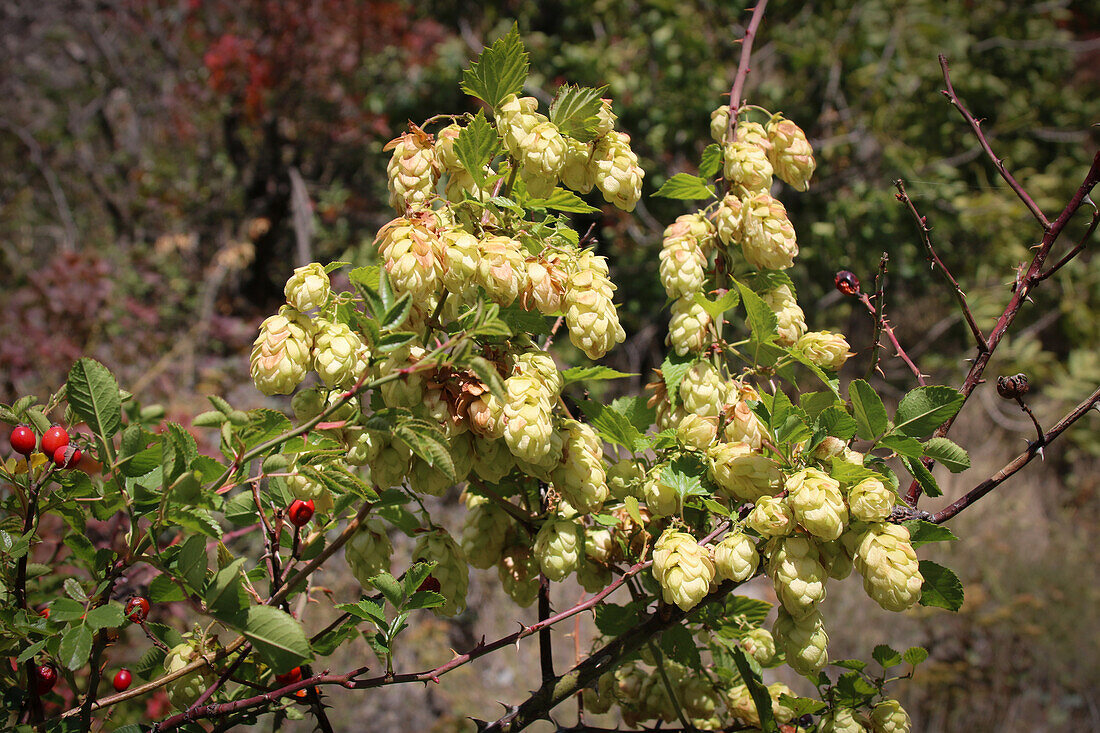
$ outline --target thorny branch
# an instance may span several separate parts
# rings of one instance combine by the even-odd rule
[[[871,367],[877,362],[877,345],[882,332],[886,333],[897,354],[911,370],[920,386],[925,386],[925,376],[908,355],[898,341],[893,328],[884,314],[883,291],[880,285],[876,296],[878,300],[878,307],[872,304],[868,295],[862,292],[857,293],[858,299],[876,320],[874,341],[876,345]],[[880,272],[878,282],[881,283],[884,276],[887,257],[885,253],[880,263]]]
[[[750,68],[750,63],[754,40],[763,19],[768,0],[759,0],[754,8],[742,42],[739,63],[729,97],[729,103],[730,111],[727,132],[727,139],[732,139],[737,117],[743,102],[742,97],[745,84]]]

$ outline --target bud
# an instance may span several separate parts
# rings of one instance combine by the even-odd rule
[[[747,632],[741,640],[741,644],[745,651],[757,661],[761,666],[768,666],[774,661],[776,654],[776,643],[771,633],[763,628],[754,628]],[[793,695],[788,688],[780,691]],[[777,703],[778,694],[772,697]],[[768,686],[770,691],[773,686]]]
[[[795,619],[781,606],[772,630],[778,648],[784,652],[787,664],[798,673],[807,676],[815,676],[828,662],[827,646],[828,639],[820,613],[815,610],[802,619]]]
[[[716,575],[719,580],[730,580],[736,582],[741,582],[753,577],[758,567],[760,558],[753,540],[738,529],[732,529],[718,544],[713,547],[713,556]]]
[[[1022,373],[1009,376],[999,376],[996,383],[998,393],[1002,398],[1009,399],[1020,399],[1030,391],[1030,386],[1026,374]]]
[[[584,547],[583,528],[574,521],[558,517],[547,520],[540,528],[535,540],[534,553],[542,573],[552,581],[561,581],[579,567]]]
[[[797,303],[794,295],[789,286],[783,285],[765,293],[762,297],[764,301],[775,314],[778,322],[778,336],[777,343],[782,346],[793,346],[801,336],[805,334],[807,330],[804,313]]]
[[[344,553],[346,562],[361,586],[368,587],[371,579],[383,572],[389,572],[393,549],[382,522],[374,517],[367,520],[345,546]]]
[[[622,132],[612,131],[596,142],[592,160],[595,167],[594,173],[595,183],[607,201],[627,212],[633,211],[641,195],[641,188],[644,172],[639,165],[637,155],[630,149],[630,137]]]
[[[412,558],[414,562],[421,561],[436,563],[431,574],[441,584],[439,593],[447,599],[444,605],[432,610],[439,615],[452,617],[465,609],[467,592],[469,581],[467,559],[459,546],[443,528],[419,534],[415,545]]]
[[[895,494],[876,478],[868,478],[859,482],[849,490],[848,501],[852,518],[869,523],[885,521],[891,512],[894,504]]]
[[[838,371],[852,354],[848,343],[842,335],[826,331],[809,332],[802,336],[795,345],[795,348],[801,350],[812,363],[827,371]]]
[[[847,446],[846,442],[839,438],[832,436],[826,436],[818,446],[813,451],[813,458],[819,461],[825,462],[834,457],[842,455]]]
[[[368,354],[365,346],[359,336],[343,323],[317,319],[316,324],[316,331],[312,353],[314,369],[324,384],[329,387],[349,388],[356,382],[361,374],[366,370]]]
[[[300,312],[304,312],[325,307],[331,290],[329,278],[323,266],[318,263],[311,263],[295,269],[285,286],[284,292],[288,305]]]
[[[870,719],[871,726],[875,733],[909,733],[911,726],[910,718],[899,702],[893,699],[885,699],[875,705],[871,712]]]
[[[749,264],[759,269],[786,269],[792,266],[794,258],[798,255],[798,247],[794,229],[789,220],[784,205],[766,193],[759,193],[743,201],[742,216],[742,251]]]
[[[749,141],[734,141],[723,146],[724,178],[744,188],[748,193],[765,192],[771,187],[773,171],[773,167],[763,149]]]
[[[700,353],[711,343],[710,327],[713,321],[702,305],[695,302],[693,298],[684,298],[673,301],[671,308],[668,341],[677,355],[683,356],[689,353]]]
[[[418,134],[412,133],[405,133],[391,142],[393,153],[387,167],[388,184],[390,192],[389,205],[400,212],[426,203],[432,194],[439,172],[431,137],[422,132]]]
[[[288,306],[283,306],[277,314],[264,320],[254,344],[250,359],[250,372],[257,389],[265,395],[289,394],[301,383],[310,365],[310,354],[313,338],[313,326],[305,316]]]
[[[666,530],[654,546],[652,571],[654,576],[661,586],[663,599],[668,603],[674,603],[682,610],[686,611],[696,606],[708,592],[710,584],[715,575],[715,566],[706,549],[699,545],[689,533]]]
[[[793,535],[773,540],[769,543],[767,573],[772,579],[775,591],[783,607],[792,617],[802,618],[814,612],[818,604],[826,598],[826,583],[828,576],[820,562],[820,556],[816,546],[809,538],[801,535]]]
[[[802,129],[790,120],[780,119],[767,124],[767,134],[772,146],[770,153],[770,159],[777,176],[797,190],[806,191],[816,165],[811,147]]]
[[[840,537],[848,520],[848,510],[838,482],[818,469],[807,468],[789,477],[784,485],[788,493],[787,500],[801,526],[814,536],[827,540],[834,540]]]
[[[874,524],[863,535],[854,554],[854,566],[863,577],[864,588],[868,595],[886,610],[900,612],[914,605],[920,599],[923,580],[916,555],[912,547],[908,528],[894,524]]]
[[[788,534],[794,530],[796,524],[794,516],[784,497],[763,496],[756,501],[754,507],[745,520],[745,525],[765,537],[776,537]]]

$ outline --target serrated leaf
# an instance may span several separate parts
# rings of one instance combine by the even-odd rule
[[[265,662],[278,674],[312,660],[312,653],[301,624],[284,611],[270,606],[252,606],[248,611],[243,634],[250,641],[261,658]]]
[[[47,640],[44,639],[29,646],[20,653],[16,660],[16,665],[21,665],[25,662],[31,659],[41,651],[45,647]]]
[[[661,635],[659,645],[661,650],[666,654],[668,658],[693,670],[699,670],[702,665],[699,650],[695,642],[694,635],[684,625],[676,625],[664,631]]]
[[[703,293],[699,292],[694,294],[694,301],[698,304],[715,320],[719,320],[724,313],[738,304],[740,299],[737,291],[730,290],[715,301],[708,300]]]
[[[957,390],[944,386],[928,386],[915,389],[906,394],[900,401],[894,420],[896,432],[916,438],[920,438],[930,433],[945,421],[953,417],[961,407],[965,399]]]
[[[499,308],[499,319],[505,323],[513,334],[544,335],[549,334],[549,326],[545,317],[536,311],[528,311],[522,308],[517,304]]]
[[[639,503],[637,498],[633,496],[627,496],[624,500],[624,505],[629,515],[634,521],[640,525],[644,524],[639,509]]]
[[[206,583],[206,573],[208,565],[206,550],[206,538],[200,535],[192,535],[183,542],[179,552],[173,564],[179,577],[185,580],[192,589],[199,591],[203,589]]]
[[[627,417],[604,405],[592,400],[581,400],[578,405],[588,418],[591,425],[604,440],[621,446],[632,452],[638,449],[639,443],[644,440],[644,436],[630,421]]]
[[[884,433],[888,426],[888,416],[882,400],[866,381],[858,379],[852,381],[848,388],[848,395],[853,407],[853,416],[857,425],[857,431],[860,437],[866,440],[873,440]]]
[[[778,332],[778,321],[776,315],[760,296],[747,286],[739,281],[735,281],[739,291],[746,310],[748,324],[755,340],[764,343],[774,340]]]
[[[387,623],[383,606],[379,602],[369,599],[363,599],[355,604],[343,604],[337,605],[337,609],[363,620],[370,620],[378,624],[383,626]]]
[[[863,670],[867,667],[867,663],[861,660],[855,659],[846,659],[833,662],[833,666],[853,670],[858,672]]]
[[[404,606],[406,610],[418,610],[436,608],[443,606],[446,602],[446,597],[437,592],[423,590],[412,592]]]
[[[591,366],[589,367],[573,367],[561,372],[561,376],[563,384],[567,385],[572,383],[586,381],[599,381],[617,379],[638,376],[637,374],[631,373],[625,373],[603,366]]]
[[[928,650],[922,647],[915,646],[907,649],[903,656],[904,661],[914,667],[922,663],[928,658],[929,654]]]
[[[722,164],[722,151],[720,146],[715,143],[711,143],[703,151],[699,168],[699,175],[704,178],[710,178],[716,175]]]
[[[825,435],[835,437],[845,441],[849,440],[855,435],[858,428],[856,420],[843,409],[836,405],[832,405],[820,411],[815,422],[815,432],[820,431]]]
[[[192,419],[192,426],[203,428],[217,428],[227,421],[227,416],[223,413],[217,410],[201,412]]]
[[[207,607],[215,618],[232,625],[239,623],[241,613],[245,607],[241,594],[242,584],[242,568],[245,562],[245,558],[238,558],[229,565],[215,573],[211,579],[205,591],[205,599]]]
[[[971,465],[970,455],[964,449],[946,437],[933,437],[924,443],[924,456],[938,462],[952,472],[957,473],[969,469]]]
[[[946,527],[921,520],[909,520],[902,523],[909,531],[911,545],[915,548],[923,545],[937,542],[954,541],[959,539]]]
[[[486,119],[483,111],[479,110],[477,114],[460,132],[454,143],[454,153],[461,164],[480,187],[485,183],[485,168],[491,161],[499,146],[499,139],[496,132]]]
[[[920,601],[920,605],[944,608],[953,611],[958,611],[964,599],[964,594],[961,582],[953,571],[943,566],[929,560],[920,560],[919,568],[924,580]]]
[[[383,329],[388,330],[396,329],[403,325],[407,319],[412,307],[412,301],[411,294],[407,293],[399,298],[386,312],[380,320],[380,324]]]
[[[149,585],[149,600],[154,603],[167,603],[185,600],[185,596],[184,592],[179,586],[175,584],[167,574],[160,574],[153,578]]]
[[[394,435],[403,443],[418,457],[440,472],[453,482],[457,481],[455,468],[447,439],[436,426],[422,420],[411,420],[398,424],[394,429]]]
[[[607,87],[593,88],[565,84],[560,87],[556,96],[550,106],[549,119],[559,128],[560,132],[582,142],[589,142],[595,139],[599,121],[598,114],[602,106],[602,96],[607,92]]]
[[[926,495],[933,497],[942,496],[942,491],[930,470],[918,459],[907,456],[902,456],[902,461],[906,468],[910,473],[918,482]]]
[[[694,200],[712,198],[717,198],[710,184],[702,178],[686,173],[677,173],[669,179],[651,196],[682,200]]]
[[[893,451],[901,457],[919,460],[923,455],[924,449],[922,444],[917,439],[894,433],[885,436],[877,442],[877,446],[887,448]]]
[[[383,572],[369,579],[370,583],[378,590],[379,590],[389,603],[396,608],[401,608],[404,598],[404,590],[401,584],[389,573]]]
[[[619,605],[611,603],[603,603],[595,607],[595,623],[601,634],[610,637],[617,637],[637,625],[640,618],[640,614],[645,605],[643,601],[633,601],[624,605]]]
[[[888,645],[877,645],[873,651],[872,656],[883,668],[887,668],[901,664],[903,660],[902,655]]]
[[[111,602],[88,611],[85,618],[85,623],[94,630],[98,630],[104,628],[118,628],[122,626],[125,620],[122,607],[118,603]]]
[[[83,357],[75,362],[69,373],[66,384],[66,395],[69,406],[98,435],[107,441],[122,429],[121,402],[118,384],[108,368],[94,359]]]
[[[63,587],[66,594],[72,599],[79,602],[86,602],[88,599],[87,595],[80,583],[75,578],[66,578],[63,582]]]
[[[662,364],[661,369],[662,376],[666,386],[666,390],[673,405],[679,404],[679,384],[695,362],[697,357],[689,354],[682,357],[669,352]]]
[[[484,49],[477,59],[464,71],[461,87],[464,92],[480,99],[494,109],[498,109],[502,101],[510,94],[520,94],[528,73],[528,55],[521,41],[517,26],[513,25],[512,29],[488,48]]]
[[[527,207],[532,209],[560,211],[570,213],[597,213],[599,209],[590,205],[573,192],[560,187],[555,187],[548,197],[529,199],[526,203]]]
[[[410,597],[418,589],[421,584],[430,574],[435,564],[431,562],[416,562],[406,571],[402,582],[405,595]]]
[[[673,460],[663,468],[662,477],[662,482],[674,489],[681,500],[691,496],[707,496],[710,494],[703,487],[701,481],[707,470],[705,465],[696,454],[683,454]]]
[[[610,408],[614,411],[624,416],[639,432],[646,433],[655,420],[655,407],[648,405],[646,397],[639,395],[619,397],[612,401]]]
[[[69,628],[63,635],[60,642],[57,655],[61,664],[69,670],[76,671],[83,667],[88,661],[93,640],[93,631],[87,626],[83,624]]]

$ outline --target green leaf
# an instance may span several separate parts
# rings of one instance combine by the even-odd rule
[[[645,602],[638,600],[621,606],[610,603],[604,603],[595,607],[595,623],[601,634],[610,637],[617,637],[637,625],[640,618],[640,613],[644,610]]]
[[[177,575],[188,583],[193,590],[200,591],[205,587],[208,562],[206,551],[206,545],[207,539],[201,535],[191,535],[182,544],[179,552],[173,564]]]
[[[971,464],[969,454],[961,447],[946,437],[933,437],[924,443],[924,455],[938,462],[955,474],[970,468]]]
[[[593,88],[565,84],[560,87],[556,96],[551,104],[549,117],[562,133],[582,142],[589,142],[595,139],[599,121],[598,114],[602,106],[601,98],[607,92],[607,87]]]
[[[241,613],[244,609],[246,604],[241,594],[242,586],[242,568],[245,562],[245,558],[239,558],[229,565],[215,573],[205,591],[205,602],[212,615],[224,622],[234,625],[239,623]]]
[[[479,57],[464,71],[461,87],[464,92],[480,99],[496,110],[507,96],[521,92],[528,73],[528,55],[521,41],[517,26],[514,24],[509,32],[490,47],[483,50]]]
[[[531,198],[526,202],[528,207],[532,209],[551,210],[572,213],[597,213],[599,209],[590,205],[573,192],[560,187],[555,187],[547,198]]]
[[[125,620],[122,607],[118,603],[111,602],[88,611],[84,622],[94,630],[98,630],[104,628],[118,628],[122,626]]]
[[[562,383],[567,385],[575,382],[588,381],[599,381],[617,379],[638,376],[637,374],[620,372],[605,366],[592,366],[588,367],[574,367],[561,372]]]
[[[50,603],[51,621],[62,623],[79,619],[84,615],[85,611],[84,605],[68,598],[57,598]]]
[[[714,191],[707,181],[700,177],[685,173],[677,173],[668,180],[651,196],[683,200],[692,200],[712,198],[716,198]]]
[[[922,437],[930,433],[947,420],[957,414],[965,399],[963,395],[953,388],[942,386],[928,386],[914,389],[903,397],[900,402],[894,418],[895,431],[916,438]]]
[[[670,351],[663,362],[661,368],[662,375],[668,395],[674,406],[679,404],[679,398],[678,387],[683,378],[695,362],[697,357],[690,354],[683,356],[678,356]]]
[[[363,620],[370,620],[379,625],[383,626],[387,623],[383,606],[379,602],[369,599],[363,599],[355,604],[343,604],[337,605],[337,609]]]
[[[58,649],[58,657],[63,666],[70,670],[75,671],[83,667],[88,661],[93,640],[93,630],[84,624],[69,628],[62,637]]]
[[[820,431],[823,435],[832,436],[845,441],[850,440],[856,433],[858,425],[855,419],[842,408],[836,405],[828,406],[818,414],[814,427],[815,432]]]
[[[856,659],[846,659],[844,660],[840,660],[832,663],[834,666],[856,671],[862,671],[868,666],[866,662]]]
[[[457,481],[455,468],[447,439],[438,427],[426,421],[413,419],[399,424],[394,429],[394,435],[418,457],[443,474],[452,482]]]
[[[633,496],[627,496],[624,500],[624,505],[630,517],[638,524],[644,524],[639,509],[639,503],[637,498]]]
[[[614,411],[624,416],[640,432],[645,433],[655,421],[655,407],[647,405],[647,397],[638,395],[621,397],[612,401],[610,408]]]
[[[44,639],[29,646],[20,653],[16,660],[16,665],[21,665],[35,656],[45,647],[47,640]]]
[[[663,632],[660,639],[660,648],[671,660],[687,666],[692,670],[700,669],[702,665],[699,651],[692,633],[684,625],[675,625]]]
[[[421,584],[430,574],[436,563],[428,562],[416,562],[406,572],[402,580],[405,596],[412,596],[417,590]]]
[[[704,178],[711,178],[717,173],[721,166],[722,162],[722,151],[720,146],[715,143],[711,143],[705,148],[702,154],[699,169],[699,175]]]
[[[581,400],[578,405],[588,418],[591,425],[604,440],[621,446],[632,452],[638,449],[639,443],[644,441],[644,436],[630,421],[626,416],[604,405],[592,400]]]
[[[712,318],[716,320],[720,319],[723,313],[737,305],[740,300],[738,292],[733,290],[729,290],[716,301],[712,301],[706,298],[704,294],[700,292],[694,295],[694,301],[701,306]]]
[[[106,441],[122,429],[121,412],[121,403],[118,384],[108,368],[94,359],[84,357],[75,362],[69,373],[66,384],[66,394],[68,402],[73,411],[98,435]]]
[[[415,591],[409,597],[404,606],[406,610],[416,610],[436,608],[445,605],[446,601],[446,597],[436,592],[428,591]]]
[[[455,154],[461,164],[480,187],[485,183],[485,167],[491,161],[499,146],[499,140],[496,132],[486,119],[483,111],[479,110],[477,114],[460,132],[454,143]]]
[[[778,729],[773,713],[770,693],[761,680],[760,674],[753,669],[743,649],[739,646],[731,645],[729,649],[743,681],[747,687],[755,705],[760,719],[760,729],[766,733],[778,733]]]
[[[774,339],[778,333],[778,323],[776,315],[760,296],[741,282],[735,281],[740,293],[747,315],[747,321],[754,337],[758,341],[766,343]]]
[[[82,603],[88,600],[87,595],[80,583],[75,578],[66,578],[63,582],[63,587],[67,595],[74,600]]]
[[[184,591],[172,581],[168,574],[163,573],[153,578],[149,585],[149,600],[154,603],[167,603],[181,601],[185,599]]]
[[[859,379],[852,381],[848,389],[849,398],[851,402],[859,436],[866,440],[873,440],[887,430],[888,424],[888,416],[882,400],[866,381]]]
[[[391,330],[399,328],[406,321],[411,310],[412,304],[411,294],[406,293],[397,300],[387,311],[380,320],[381,327],[386,330]]]
[[[370,582],[375,588],[379,590],[389,603],[396,608],[401,608],[405,597],[404,590],[401,584],[389,573],[383,572],[371,578]]]
[[[219,428],[227,419],[225,414],[216,410],[201,412],[192,419],[192,426],[203,428]],[[138,426],[129,426],[133,428]]]
[[[692,496],[708,496],[709,492],[702,486],[701,479],[706,473],[706,466],[696,454],[683,454],[673,460],[663,468],[662,481],[675,489],[678,495],[683,499]]]
[[[530,335],[541,334],[549,334],[549,326],[545,317],[536,311],[528,311],[516,304],[499,308],[499,317],[509,328],[513,334],[526,334]]]
[[[929,654],[928,650],[923,647],[915,646],[907,649],[903,656],[904,661],[914,667],[922,663],[928,658]]]
[[[959,539],[946,527],[921,520],[909,520],[902,523],[909,531],[911,545],[915,548],[930,543],[950,541],[955,541]]]
[[[276,673],[281,673],[312,660],[312,653],[301,624],[284,611],[270,606],[261,606],[249,607],[243,635],[249,640],[264,662],[271,666]]]
[[[888,645],[877,645],[874,649],[872,655],[876,662],[878,662],[884,669],[901,664],[903,660],[902,655]]]
[[[919,459],[902,455],[902,461],[906,468],[918,482],[926,495],[933,497],[941,496],[942,492],[932,473]]]
[[[920,605],[938,607],[953,611],[958,611],[962,604],[964,597],[963,587],[957,575],[949,569],[929,560],[920,560],[919,568],[924,580]]]
[[[904,458],[919,459],[923,456],[924,450],[923,446],[920,442],[913,438],[904,436],[896,433],[892,433],[883,437],[877,444],[877,446],[888,448]]]

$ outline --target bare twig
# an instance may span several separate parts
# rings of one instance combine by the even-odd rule
[[[897,199],[908,208],[916,223],[926,250],[927,256],[933,268],[938,267],[952,289],[952,293],[977,343],[979,351],[984,352],[989,350],[989,346],[968,305],[965,293],[934,249],[930,236],[931,228],[927,223],[927,218],[919,213],[906,191],[902,180],[898,179],[893,183],[898,190]]]
[[[1084,248],[1100,222],[1100,208],[1095,208],[1091,221],[1085,233],[1076,246],[1056,263],[1042,272],[1036,277],[1036,281],[1041,281],[1048,278],[1060,269],[1080,253]]]
[[[1100,402],[1100,388],[1098,388],[1046,433],[1041,435],[1041,439],[1030,444],[1027,449],[1007,464],[998,472],[981,483],[955,502],[933,515],[932,519],[933,523],[942,523],[952,518],[990,492],[1029,463],[1035,456],[1040,454],[1042,448],[1050,443],[1075,422],[1081,418]]]
[[[925,386],[925,376],[908,355],[900,344],[889,321],[884,314],[883,292],[881,284],[883,280],[888,256],[884,253],[880,262],[879,289],[876,296],[879,300],[877,309],[871,302],[867,294],[861,292],[857,294],[858,299],[876,320],[874,342],[877,346],[882,332],[886,333],[897,354],[913,373],[920,386]],[[877,361],[877,347],[872,360],[872,369]]]
[[[1045,230],[1050,230],[1052,225],[1045,215],[1031,197],[1005,167],[1002,160],[997,157],[981,129],[981,122],[975,119],[958,98],[951,81],[946,57],[941,54],[939,59],[946,87],[942,92],[949,101],[962,115],[969,124],[985,152],[1000,175],[1013,190],[1036,219]]]
[[[732,139],[736,120],[743,103],[742,96],[747,76],[750,70],[750,62],[754,40],[764,15],[768,0],[759,0],[754,8],[742,42],[741,51],[738,66],[731,89],[729,97],[729,121],[727,129],[727,139]]]

